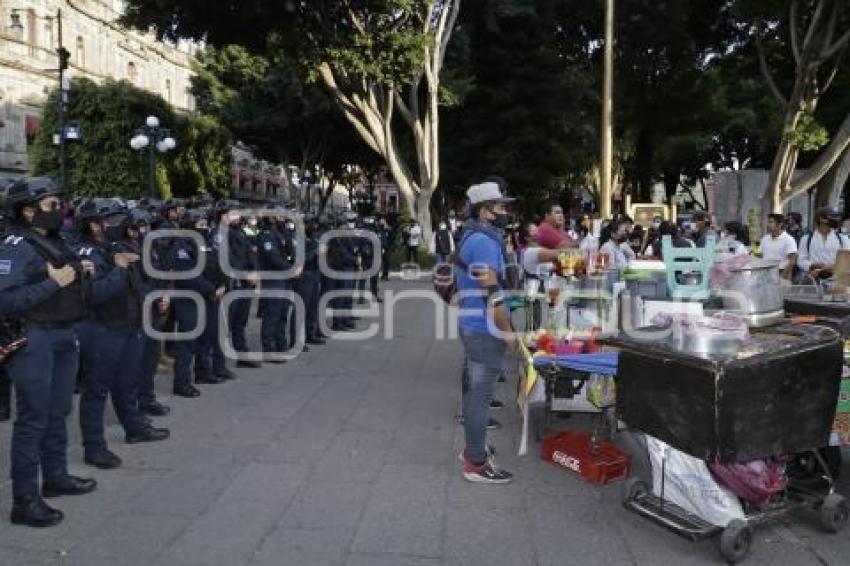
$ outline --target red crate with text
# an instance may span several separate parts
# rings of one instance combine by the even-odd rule
[[[598,485],[602,485],[628,477],[630,458],[624,451],[607,441],[599,441],[593,444],[589,433],[567,430],[544,438],[542,445],[542,458],[578,474],[591,483]]]

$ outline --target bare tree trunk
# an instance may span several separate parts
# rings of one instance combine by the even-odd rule
[[[817,186],[816,199],[816,208],[831,207],[835,207],[838,203],[849,178],[850,178],[850,145],[848,145],[839,159],[837,159],[827,173],[822,177]]]
[[[831,172],[846,154],[847,149],[850,148],[850,114],[847,115],[838,131],[833,137],[829,145],[821,154],[816,161],[805,173],[794,178],[791,183],[788,193],[784,196],[786,200],[791,199],[819,183],[824,176]]]
[[[438,185],[440,173],[439,150],[439,94],[440,76],[446,52],[460,8],[460,0],[433,0],[425,4],[420,16],[423,33],[433,40],[425,49],[420,76],[414,78],[410,85],[383,83],[363,77],[352,77],[328,64],[319,65],[318,73],[340,107],[344,115],[368,146],[382,157],[412,216],[420,222],[425,240],[429,242],[432,232],[429,203]],[[413,141],[416,168],[405,162],[395,138],[394,121],[398,117],[402,118]]]

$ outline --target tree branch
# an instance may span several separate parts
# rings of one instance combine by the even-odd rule
[[[454,29],[459,13],[461,4],[461,0],[453,0],[452,10],[440,45],[439,69],[442,69],[449,42],[453,34]]]
[[[789,24],[791,44],[792,51],[797,67],[799,68],[801,61],[800,51],[798,42],[797,17],[797,11],[799,0],[793,0],[790,7]]]
[[[786,108],[788,104],[788,101],[782,94],[771,73],[766,61],[761,38],[761,30],[757,30],[755,38],[760,68],[771,92],[778,101]]]
[[[808,49],[814,36],[815,31],[819,25],[822,16],[825,3],[824,0],[818,0],[815,12],[809,24],[807,32],[804,40],[803,47],[804,52]]]
[[[850,114],[845,118],[839,130],[833,138],[829,145],[821,154],[812,166],[803,174],[792,180],[787,192],[788,198],[805,191],[817,184],[843,154],[846,149],[850,146]]]
[[[835,55],[849,44],[850,44],[850,29],[845,34],[840,37],[833,45],[825,49],[824,54],[824,58],[827,59]]]

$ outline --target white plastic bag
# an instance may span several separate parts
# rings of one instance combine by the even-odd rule
[[[710,472],[705,462],[675,449],[659,440],[647,435],[646,441],[652,467],[653,483],[653,493],[660,498],[662,489],[662,469],[664,469],[664,499],[673,503],[685,510],[698,516],[710,524],[720,527],[725,527],[734,519],[745,520],[745,514],[738,498],[733,493],[716,482]]]

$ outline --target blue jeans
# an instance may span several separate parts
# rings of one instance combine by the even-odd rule
[[[479,464],[486,461],[486,429],[489,419],[490,404],[492,400],[494,388],[502,369],[505,352],[505,342],[489,334],[476,333],[461,331],[461,337],[465,351],[465,365],[462,402],[464,421],[465,447],[464,455],[468,461]]]
[[[27,332],[28,344],[16,352],[5,362],[6,371],[14,384],[17,403],[17,414],[14,426],[11,449],[11,474],[13,485],[13,494],[16,501],[26,501],[38,496],[39,466],[44,480],[59,480],[67,474],[67,441],[66,418],[71,410],[74,386],[78,367],[78,350],[76,336],[71,325],[56,327],[34,324],[30,324]]]

